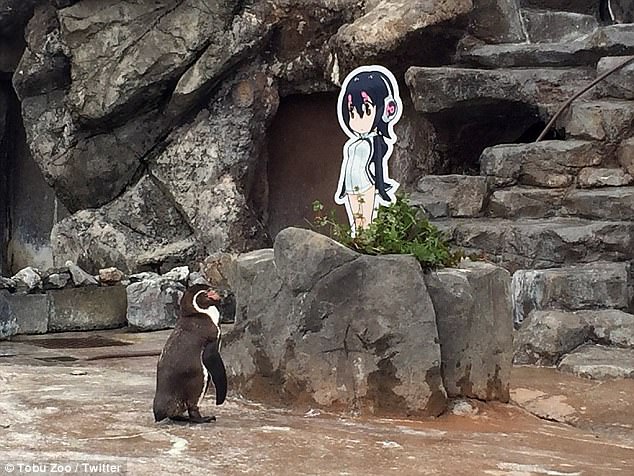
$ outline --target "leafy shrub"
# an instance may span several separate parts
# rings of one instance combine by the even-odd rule
[[[374,255],[397,254],[411,254],[419,261],[424,268],[434,268],[456,266],[464,254],[460,251],[452,251],[446,239],[442,233],[415,209],[410,206],[407,197],[397,196],[396,202],[387,207],[379,207],[376,218],[368,227],[357,231],[356,236],[352,237],[350,225],[337,222],[334,210],[323,216],[324,206],[318,201],[313,202],[313,209],[316,213],[315,224],[318,228],[325,229],[330,237],[350,248],[364,254]]]

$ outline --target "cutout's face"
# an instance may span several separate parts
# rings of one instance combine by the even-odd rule
[[[360,111],[355,108],[352,102],[352,98],[350,96],[348,99],[349,112],[350,116],[349,121],[349,128],[358,134],[366,134],[372,131],[376,115],[376,107],[369,96],[364,91],[362,94],[363,100],[363,104]]]

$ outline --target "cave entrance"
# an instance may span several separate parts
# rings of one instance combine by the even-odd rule
[[[268,164],[267,168],[268,188],[267,224],[270,237],[274,239],[278,232],[288,226],[308,227],[307,220],[312,222],[315,216],[312,205],[316,199],[324,204],[325,212],[335,208],[339,222],[348,223],[344,208],[335,204],[334,200],[342,157],[342,151],[347,137],[339,127],[336,113],[337,93],[320,93],[318,94],[288,96],[282,100],[275,118],[268,132]]]
[[[19,101],[12,87],[9,75],[0,77],[0,274],[8,277],[24,267],[31,266],[44,270],[53,267],[50,233],[54,224],[69,214],[57,199],[52,189],[45,181],[39,168],[30,155],[22,120]]]

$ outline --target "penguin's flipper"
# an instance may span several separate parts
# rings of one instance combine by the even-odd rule
[[[223,361],[219,352],[217,342],[207,344],[203,352],[203,364],[210,374],[216,390],[216,404],[221,405],[225,400],[227,392],[227,379],[225,367]]]

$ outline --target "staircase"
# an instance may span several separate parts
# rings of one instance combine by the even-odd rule
[[[479,176],[453,175],[422,177],[411,202],[425,209],[433,222],[466,251],[500,264],[513,273],[514,317],[516,328],[516,363],[552,365],[586,377],[634,377],[634,314],[633,283],[630,263],[634,260],[634,62],[630,64],[573,103],[556,125],[557,139],[527,143],[502,143],[485,148],[478,160]],[[521,44],[472,45],[459,50],[456,67],[430,68],[410,68],[406,77],[416,109],[437,125],[450,123],[480,108],[506,103],[531,108],[546,122],[566,99],[604,72],[634,53],[634,24],[599,26],[593,17],[565,12],[524,10],[523,15],[529,41]]]

